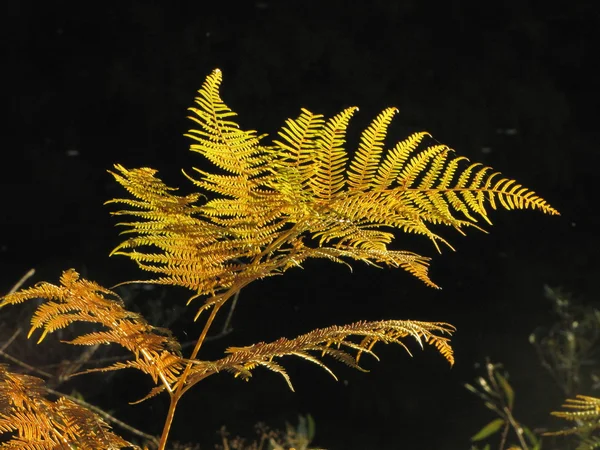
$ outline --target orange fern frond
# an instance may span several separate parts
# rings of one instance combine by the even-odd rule
[[[31,320],[30,337],[37,328],[43,330],[38,343],[48,334],[77,322],[87,322],[103,326],[107,330],[87,333],[65,342],[75,345],[117,344],[129,350],[135,357],[135,361],[119,362],[108,367],[88,370],[84,372],[116,370],[129,367],[137,369],[151,376],[155,383],[162,382],[169,390],[184,366],[184,360],[180,357],[180,345],[168,330],[151,326],[142,316],[125,309],[124,304],[117,294],[93,282],[80,278],[78,273],[71,269],[63,273],[59,286],[44,282],[33,287],[9,294],[1,299],[0,308],[29,300],[41,298],[47,300],[38,306]]]
[[[354,368],[364,370],[358,363],[362,354],[368,354],[378,359],[372,348],[378,343],[393,343],[401,345],[411,354],[403,339],[412,336],[422,347],[424,343],[434,346],[451,365],[455,362],[448,336],[454,332],[455,328],[447,323],[392,320],[385,321],[369,322],[364,321],[342,326],[333,326],[315,330],[292,339],[281,338],[271,343],[263,342],[246,347],[232,347],[227,350],[228,356],[213,362],[196,361],[187,383],[191,385],[215,373],[223,371],[231,372],[237,377],[248,379],[253,369],[260,366],[264,367],[283,376],[289,386],[293,390],[290,378],[283,367],[273,360],[286,356],[296,356],[318,365],[337,379],[331,369],[321,361],[322,357],[329,356]]]
[[[0,434],[11,433],[11,437],[3,441],[2,447],[37,450],[48,449],[76,448],[87,449],[100,448],[105,449],[140,448],[121,438],[112,432],[109,425],[99,416],[93,412],[63,397],[53,401],[46,399],[47,392],[43,380],[36,377],[10,372],[5,364],[0,364]]]

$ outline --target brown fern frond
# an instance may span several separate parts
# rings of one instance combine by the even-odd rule
[[[99,416],[93,412],[63,397],[54,401],[48,400],[43,380],[36,377],[10,372],[5,364],[0,364],[0,434],[11,433],[10,437],[3,440],[2,448],[46,450],[79,448],[84,449],[103,449],[140,448],[113,433],[107,423]]]
[[[131,367],[139,370],[151,376],[155,383],[160,382],[169,390],[186,362],[180,357],[180,345],[168,330],[151,326],[141,315],[126,310],[122,301],[117,294],[93,282],[80,278],[78,273],[73,269],[63,272],[58,286],[48,283],[41,283],[31,288],[25,289],[9,294],[1,299],[0,308],[34,299],[43,299],[47,301],[38,306],[31,320],[30,337],[37,328],[42,330],[38,343],[48,334],[77,322],[86,322],[101,325],[106,331],[91,332],[66,342],[75,345],[118,344],[133,353],[135,360],[124,363],[118,363],[106,368],[88,370],[82,373],[95,371],[114,370]]]
[[[362,354],[368,354],[378,359],[372,348],[378,343],[393,343],[401,345],[410,353],[403,339],[412,336],[422,347],[424,343],[433,345],[451,365],[455,362],[448,336],[452,334],[454,327],[445,323],[392,320],[372,322],[358,322],[344,326],[333,326],[321,329],[317,329],[293,339],[282,338],[270,343],[263,342],[246,347],[232,347],[227,350],[228,356],[213,362],[196,361],[188,380],[188,384],[194,384],[212,374],[223,371],[231,372],[237,377],[248,379],[253,369],[261,366],[282,375],[292,390],[291,382],[285,370],[273,360],[286,356],[296,356],[318,365],[337,379],[332,371],[321,359],[325,356],[329,356],[359,370],[364,370],[358,363]]]

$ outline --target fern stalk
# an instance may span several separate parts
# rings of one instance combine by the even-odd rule
[[[185,385],[193,365],[192,361],[196,358],[202,346],[220,308],[226,303],[228,299],[235,295],[246,285],[251,281],[247,281],[231,288],[216,302],[209,316],[199,337],[182,374],[177,382],[176,387],[174,391],[169,391],[170,399],[169,409],[166,417],[158,448],[158,450],[165,450],[167,445],[168,437],[172,424],[178,403],[182,396],[194,385],[201,380],[198,380],[186,387]]]

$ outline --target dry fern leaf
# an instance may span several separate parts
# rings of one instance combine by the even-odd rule
[[[117,294],[93,282],[80,278],[77,272],[73,269],[63,272],[59,286],[44,282],[30,288],[21,290],[1,298],[0,307],[40,298],[47,300],[38,306],[31,320],[30,337],[37,328],[43,330],[38,342],[42,341],[47,334],[68,326],[75,322],[87,322],[103,326],[104,330],[83,334],[66,343],[77,345],[118,344],[133,353],[135,359],[131,361],[119,362],[107,367],[87,370],[81,373],[116,370],[126,368],[135,368],[151,376],[155,383],[161,382],[169,391],[183,369],[185,362],[181,357],[179,344],[168,330],[151,326],[141,315],[126,310],[122,301]]]
[[[593,430],[600,428],[600,399],[598,398],[582,395],[578,395],[573,399],[567,399],[563,405],[566,411],[555,411],[551,413],[554,416],[570,421],[578,421],[577,426],[568,429],[552,432],[547,432],[543,435],[565,435],[576,434],[587,435]],[[578,448],[584,448],[584,443]],[[597,447],[589,446],[587,448],[595,448]]]
[[[63,397],[53,401],[47,399],[43,380],[36,377],[10,372],[5,364],[0,364],[0,434],[12,433],[11,438],[3,439],[2,448],[12,448],[37,450],[74,449],[106,449],[139,448],[121,438],[112,432],[109,425],[93,412]]]
[[[263,145],[254,131],[243,131],[233,120],[235,113],[222,101],[219,92],[223,74],[217,69],[208,76],[199,92],[190,118],[199,125],[186,134],[194,140],[190,150],[200,153],[217,166],[220,174],[194,169],[195,174],[186,176],[203,191],[215,196],[202,203],[199,194],[178,196],[158,179],[152,169],[127,169],[117,164],[113,175],[135,198],[111,200],[129,207],[114,214],[133,216],[136,220],[120,224],[132,235],[112,252],[130,257],[144,269],[158,274],[151,282],[184,286],[197,292],[195,297],[218,295],[228,290],[237,289],[256,279],[280,273],[311,257],[324,257],[340,263],[349,259],[404,268],[430,286],[436,287],[427,274],[428,258],[408,252],[390,249],[394,229],[427,236],[438,249],[440,244],[451,245],[431,229],[433,225],[447,225],[461,232],[468,227],[479,228],[478,218],[490,223],[487,208],[536,209],[549,214],[559,213],[533,192],[477,163],[466,165],[467,158],[455,156],[453,151],[444,145],[422,145],[430,136],[426,133],[416,133],[386,150],[385,139],[396,108],[387,108],[363,131],[358,148],[350,160],[345,148],[346,130],[357,107],[348,108],[328,119],[303,108],[297,118],[287,120],[271,145]],[[207,301],[205,308],[219,302],[213,298]]]
[[[569,420],[595,420],[600,419],[600,399],[593,397],[581,395],[577,395],[575,399],[567,399],[563,405],[563,408],[567,408],[571,411],[567,411],[551,412],[554,416]]]
[[[216,361],[194,361],[194,365],[187,383],[192,385],[212,374],[223,371],[231,372],[237,377],[248,379],[253,369],[259,366],[264,367],[283,376],[289,387],[293,390],[290,378],[283,367],[274,360],[286,356],[296,356],[318,365],[337,379],[333,372],[321,359],[326,355],[359,370],[363,370],[359,364],[359,360],[362,354],[368,354],[378,359],[372,348],[378,343],[392,343],[401,345],[411,354],[402,339],[412,336],[422,348],[424,344],[433,345],[450,364],[455,362],[448,336],[456,329],[447,323],[392,320],[372,322],[363,321],[343,326],[332,326],[321,329],[317,329],[293,339],[282,338],[270,343],[261,342],[247,347],[232,347],[227,350],[228,356]]]

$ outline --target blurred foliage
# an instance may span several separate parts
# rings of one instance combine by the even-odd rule
[[[286,421],[285,430],[273,430],[262,424],[256,425],[256,431],[259,439],[249,442],[245,439],[238,437],[230,437],[224,427],[221,431],[222,446],[217,446],[217,449],[224,450],[325,450],[315,448],[310,446],[315,434],[315,422],[310,414],[306,416],[298,415],[298,423],[295,427]]]
[[[220,431],[221,443],[215,446],[215,450],[326,450],[309,446],[314,438],[316,429],[314,419],[309,413],[307,416],[298,415],[298,423],[294,426],[286,421],[284,430],[271,429],[263,423],[256,424],[255,429],[257,436],[255,439],[248,439],[237,436],[231,437],[224,426]],[[201,445],[190,443],[175,442],[169,446],[169,450],[201,450]],[[146,450],[156,449],[156,444],[148,441],[142,446]]]
[[[498,417],[485,425],[471,438],[471,442],[479,442],[488,439],[499,434],[499,449],[504,450],[509,443],[508,450],[541,450],[541,439],[528,428],[517,421],[513,414],[515,392],[508,380],[508,376],[500,364],[494,364],[488,361],[484,364],[485,376],[477,377],[474,384],[465,384],[466,388],[481,399],[486,407],[494,412]],[[489,442],[482,450],[487,450],[491,448]],[[472,446],[471,450],[478,450],[477,446]]]
[[[530,336],[529,340],[536,350],[542,365],[550,374],[566,396],[574,396],[577,392],[593,390],[600,387],[598,351],[598,345],[600,341],[600,312],[595,306],[583,304],[574,299],[572,295],[559,288],[554,288],[544,285],[544,296],[551,302],[555,321],[548,326],[536,328]]]
[[[542,436],[555,438],[550,444],[561,445],[555,449],[593,450],[600,447],[600,404],[600,398],[577,394],[598,389],[600,365],[597,349],[600,338],[600,312],[594,305],[581,303],[560,287],[554,288],[544,285],[544,295],[552,304],[553,317],[549,325],[536,328],[529,338],[539,357],[540,362],[563,392],[568,398],[563,405],[564,410],[551,412],[552,416],[573,422],[574,426],[558,431],[532,430],[516,420],[513,414],[515,392],[500,364],[484,363],[485,376],[476,377],[475,383],[464,385],[468,390],[479,397],[487,408],[494,412],[497,417],[486,424],[471,438],[472,442],[488,441],[483,448],[472,446],[471,450],[490,450],[494,448],[501,450],[538,450],[542,448]],[[495,447],[490,442],[494,437],[499,444]],[[560,439],[560,436],[570,436],[572,439]],[[517,440],[516,444],[511,442],[511,438]]]

